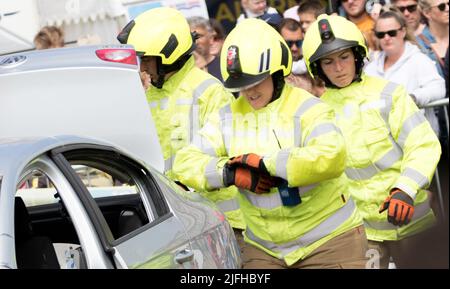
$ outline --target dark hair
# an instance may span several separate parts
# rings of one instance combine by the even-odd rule
[[[363,70],[365,57],[366,57],[364,49],[360,46],[358,46],[360,45],[349,48],[351,51],[355,59],[355,74],[354,78],[351,82],[359,82],[362,80],[361,77]],[[325,82],[325,86],[328,87],[334,88],[338,88],[326,75],[322,68],[320,61],[317,66],[317,76],[322,80]]]
[[[279,31],[281,34],[281,30],[286,27],[288,30],[294,32],[300,29],[301,29],[300,23],[294,19],[288,18],[284,18],[279,25]]]
[[[221,40],[225,39],[226,36],[225,31],[221,23],[217,20],[213,18],[210,18],[209,20],[212,27],[215,33],[214,35],[214,39],[219,40],[219,39]]]
[[[303,13],[312,13],[314,14],[316,18],[320,15],[324,13],[325,13],[325,8],[320,1],[316,0],[304,0],[306,1],[300,3],[297,12],[298,14]]]
[[[395,19],[396,22],[400,24],[401,28],[405,28],[406,32],[405,37],[404,39],[412,43],[417,45],[417,44],[416,40],[412,31],[408,28],[406,19],[397,7],[393,5],[386,5],[381,8],[380,14],[374,26],[375,27],[376,27],[376,23],[381,19],[386,19],[391,18]]]

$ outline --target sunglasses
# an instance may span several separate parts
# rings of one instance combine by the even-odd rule
[[[382,32],[378,31],[376,31],[374,32],[376,37],[379,39],[383,39],[386,34],[387,34],[391,37],[393,37],[397,36],[398,31],[402,29],[403,27],[398,28],[400,29],[396,29]]]
[[[433,6],[431,7],[437,7],[441,12],[445,11],[447,5],[448,7],[449,3],[450,2],[445,2],[447,3],[440,3],[439,5]]]
[[[403,13],[404,13],[406,9],[409,13],[412,13],[416,11],[417,10],[417,6],[419,5],[416,4],[411,4],[413,5],[403,6],[397,6],[397,8]]]
[[[295,40],[297,41],[290,40],[286,40],[287,45],[290,47],[291,47],[295,44],[299,49],[302,46],[303,40]]]

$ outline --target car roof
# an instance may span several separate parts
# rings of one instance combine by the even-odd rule
[[[0,138],[52,137],[59,135],[75,135],[107,142],[125,149],[162,173],[164,167],[164,161],[156,130],[140,79],[136,63],[123,63],[101,60],[97,53],[106,49],[116,51],[134,51],[130,45],[102,45],[43,50],[0,56],[0,85],[2,92],[0,99]]]
[[[122,155],[136,160],[146,167],[150,172],[155,173],[155,169],[147,164],[142,163],[134,154],[123,148],[113,144],[93,139],[71,135],[59,135],[61,136],[45,137],[11,138],[6,138],[0,139],[0,182],[3,177],[7,177],[8,184],[20,174],[24,167],[38,157],[56,148],[59,148],[70,145],[77,145],[77,148],[93,148],[92,145],[101,146],[98,148],[109,148],[120,153]]]
[[[62,135],[60,136],[48,137],[6,138],[0,139],[0,173],[11,170],[15,170],[31,161],[37,157],[55,148],[73,144],[84,144],[106,146],[113,147],[120,150],[124,154],[130,156],[131,154],[124,149],[115,147],[108,143],[92,139],[71,135]]]

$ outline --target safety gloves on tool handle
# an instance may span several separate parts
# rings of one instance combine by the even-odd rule
[[[272,187],[276,187],[278,182],[278,178],[271,177],[264,164],[262,158],[258,155],[250,153],[231,158],[224,167],[223,173],[224,185],[226,186],[235,185],[236,187],[249,190],[258,194],[268,193]]]
[[[388,209],[388,221],[393,224],[399,226],[407,225],[411,221],[414,211],[414,202],[412,198],[407,194],[399,189],[395,189],[391,191],[390,195],[384,202],[381,206],[379,212],[380,213]]]

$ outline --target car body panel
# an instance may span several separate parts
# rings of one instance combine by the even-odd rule
[[[0,175],[2,183],[0,189],[0,268],[17,268],[14,252],[14,217],[14,199],[18,183],[27,171],[38,169],[46,172],[57,189],[71,216],[77,216],[73,222],[86,257],[88,268],[238,268],[240,264],[239,250],[230,226],[214,204],[195,193],[182,191],[177,185],[150,167],[140,162],[156,180],[169,206],[171,213],[152,223],[145,225],[134,232],[130,236],[117,239],[110,245],[113,249],[111,258],[105,251],[98,238],[100,233],[96,231],[83,205],[74,190],[56,165],[49,156],[51,150],[76,144],[92,147],[93,144],[117,150],[113,145],[95,140],[72,136],[60,136],[44,138],[20,140],[1,140],[0,145]],[[128,152],[120,150],[120,153],[131,158]]]
[[[178,194],[167,194],[168,201],[178,213],[179,218],[187,229],[187,233],[191,239],[192,250],[196,253],[197,265],[209,268],[226,268],[233,267],[237,260],[240,260],[240,253],[234,248],[239,248],[235,239],[226,237],[234,234],[233,230],[226,220],[225,216],[215,205],[198,194],[194,194],[183,190],[177,185],[160,176],[159,181],[163,192],[172,190],[178,192]],[[185,199],[191,200],[192,202],[182,201]],[[216,216],[212,219],[210,216]],[[227,224],[223,226],[219,224]]]
[[[45,172],[55,186],[61,198],[65,204],[69,204],[66,208],[70,216],[76,216],[76,221],[73,223],[76,231],[79,238],[80,244],[85,253],[88,268],[113,268],[113,265],[104,251],[98,238],[92,237],[97,235],[97,233],[87,214],[85,209],[71,186],[67,180],[50,158],[44,155],[41,155],[30,163],[24,170],[22,175],[25,176],[27,171],[37,169]]]
[[[179,220],[172,215],[168,218],[137,235],[114,247],[115,248],[114,257],[121,260],[129,268],[184,268],[181,264],[177,264],[174,257],[179,251],[191,249],[187,236],[183,227]],[[171,244],[168,246],[165,244]]]
[[[101,60],[94,54],[97,49],[111,48],[132,49],[132,46],[112,46],[86,47],[55,49],[0,56],[0,86],[3,90],[0,99],[0,138],[65,135],[69,134],[104,140],[126,149],[158,170],[163,172],[164,162],[155,127],[138,74],[138,66]],[[23,59],[16,65],[1,65],[10,58]]]

